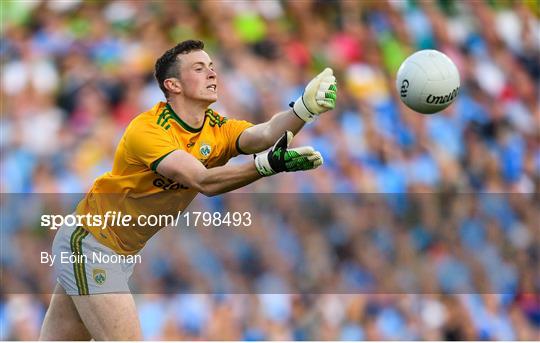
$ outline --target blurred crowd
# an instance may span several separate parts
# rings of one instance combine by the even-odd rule
[[[139,269],[133,278],[140,284],[156,280],[139,294],[154,286],[162,295],[137,295],[145,339],[537,339],[540,335],[538,194],[540,183],[540,12],[537,1],[227,1],[66,1],[1,1],[0,181],[1,193],[84,193],[96,177],[110,169],[117,142],[131,119],[164,98],[152,75],[155,59],[180,40],[202,39],[217,68],[219,101],[211,106],[222,115],[259,123],[285,108],[301,94],[306,83],[325,66],[331,66],[337,75],[339,92],[337,108],[303,129],[292,144],[313,146],[324,155],[325,165],[313,172],[284,174],[263,179],[241,190],[246,200],[266,192],[308,194],[327,200],[316,209],[327,216],[316,221],[305,219],[315,214],[310,206],[293,214],[295,194],[262,212],[264,227],[244,230],[258,234],[231,247],[239,256],[220,255],[219,243],[208,244],[203,263],[189,255],[158,256],[177,231],[160,232],[145,250],[153,264]],[[2,278],[18,286],[20,295],[2,293],[0,300],[0,339],[36,339],[49,298],[50,273],[40,266],[30,267],[28,251],[49,250],[50,238],[43,228],[13,223],[7,228],[3,211],[0,259]],[[433,48],[444,52],[457,64],[461,79],[460,97],[446,110],[430,117],[414,113],[400,103],[395,87],[395,73],[401,62],[414,51]],[[274,287],[251,290],[251,294],[194,295],[188,272],[177,280],[183,268],[211,274],[219,271],[219,260],[245,264],[248,271],[241,283],[262,279]],[[437,194],[454,194],[453,200],[441,207],[453,208],[463,202],[476,209],[446,217],[423,200],[414,225],[401,224],[400,195]],[[307,265],[315,268],[310,273],[334,272],[348,279],[345,287],[306,293],[298,285],[286,291],[278,286]],[[346,194],[389,194],[390,200],[374,209],[356,208]],[[409,286],[406,269],[424,261],[438,270],[411,271],[411,275],[434,274],[433,284]],[[479,215],[484,204],[491,204],[489,193],[517,196],[502,207],[497,201],[492,215]],[[475,285],[479,294],[466,294],[459,284]],[[217,206],[212,199],[197,198],[203,204]],[[384,210],[397,213],[384,222]],[[235,164],[252,157],[242,156],[230,161]],[[168,284],[186,293],[174,295]],[[229,293],[242,293],[234,286]]]
[[[235,193],[213,198],[198,198],[189,211],[230,212],[250,212],[252,224],[214,227],[201,224],[164,229],[155,236],[142,251],[142,263],[136,266],[130,285],[136,299],[145,339],[300,340],[447,340],[535,340],[540,333],[540,237],[538,230],[540,197],[520,194],[413,193],[409,194],[291,194]],[[2,244],[3,273],[0,324],[6,339],[35,339],[55,282],[53,268],[38,261],[41,251],[50,252],[54,231],[39,226],[39,213],[69,213],[74,196],[24,196],[5,198],[3,212],[19,225],[11,234],[11,244]],[[37,202],[50,209],[40,211]],[[51,210],[50,204],[57,204],[56,212]]]

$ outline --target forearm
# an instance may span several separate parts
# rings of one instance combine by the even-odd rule
[[[240,188],[253,182],[263,177],[256,170],[254,162],[249,162],[241,165],[228,165],[207,169],[200,176],[198,184],[200,192],[208,196],[212,196],[228,192]]]
[[[244,186],[255,181],[262,177],[257,170],[253,161],[240,165],[226,164],[228,165],[208,169],[199,161],[187,152],[180,150],[176,150],[164,158],[159,164],[156,170],[159,174],[171,179],[185,186],[196,190],[208,196],[212,196],[230,191]]]
[[[249,153],[257,153],[265,150],[272,146],[283,134],[286,131],[290,131],[296,134],[304,126],[305,122],[293,113],[292,109],[291,109],[276,114],[268,121],[254,126],[244,131],[239,141],[242,151]]]
[[[291,109],[275,114],[266,124],[265,132],[264,136],[270,141],[270,146],[286,131],[291,131],[295,135],[300,131],[305,124],[305,121],[304,121],[294,114],[293,110]]]

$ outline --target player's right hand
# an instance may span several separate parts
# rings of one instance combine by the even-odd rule
[[[284,171],[288,172],[299,171],[314,169],[323,164],[323,159],[320,152],[316,151],[311,147],[307,146],[289,149],[288,147],[293,137],[292,132],[286,131],[283,136],[281,136],[272,148],[267,152],[262,153],[255,156],[255,165],[260,175],[265,176],[269,176]]]
[[[325,68],[322,72],[309,82],[304,91],[303,95],[295,101],[292,107],[295,114],[306,122],[311,122],[317,119],[318,115],[327,111],[335,108],[337,97],[337,86],[336,79],[331,68]]]

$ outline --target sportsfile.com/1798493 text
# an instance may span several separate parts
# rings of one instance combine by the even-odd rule
[[[241,227],[248,227],[252,225],[252,216],[250,212],[222,212],[200,211],[178,211],[176,215],[167,214],[155,215],[140,215],[135,217],[121,212],[109,211],[102,215],[96,214],[71,214],[67,215],[49,214],[43,214],[41,217],[41,226],[55,231],[64,225],[71,226],[81,226],[88,225],[94,227],[99,227],[103,230],[110,226],[123,227],[164,227],[168,226],[189,228],[204,227],[226,227],[230,228]]]

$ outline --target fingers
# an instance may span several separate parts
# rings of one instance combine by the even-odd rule
[[[328,90],[324,92],[321,92],[323,91],[317,93],[316,102],[318,105],[324,107],[328,109],[334,109],[337,97],[336,91]]]
[[[329,99],[336,100],[337,96],[336,92],[331,90],[327,90],[325,91],[321,91],[317,92],[317,94],[316,101],[323,100],[327,100]]]
[[[334,82],[323,81],[322,83],[321,81],[319,88],[318,87],[318,92],[324,92],[329,91],[336,92],[336,88],[337,89]]]
[[[322,77],[321,79],[315,100],[318,105],[327,109],[332,109],[335,107],[335,103],[337,98],[337,88],[336,79],[332,74]]]
[[[318,95],[322,92],[323,94],[327,92],[332,92],[336,93],[337,91],[337,85],[334,77],[331,78],[333,79],[323,80],[320,82],[319,87],[317,91],[317,95]]]
[[[321,154],[317,151],[316,152],[308,157],[308,160],[312,162],[313,164],[313,169],[317,168],[318,167],[324,163],[323,158]]]
[[[317,104],[329,110],[334,109],[335,107],[335,100],[333,99],[319,99],[321,100],[317,100]]]
[[[316,152],[313,147],[309,146],[302,146],[304,147],[292,148],[294,149],[289,149],[289,151],[293,151],[297,153],[298,155],[303,156],[309,156],[315,153]]]
[[[299,161],[306,159],[310,163],[300,164],[297,166],[299,167],[294,169],[298,170],[307,170],[316,168],[323,164],[323,159],[322,155],[311,146],[298,147],[298,148],[291,149],[288,151],[294,151],[296,156],[295,159]]]

